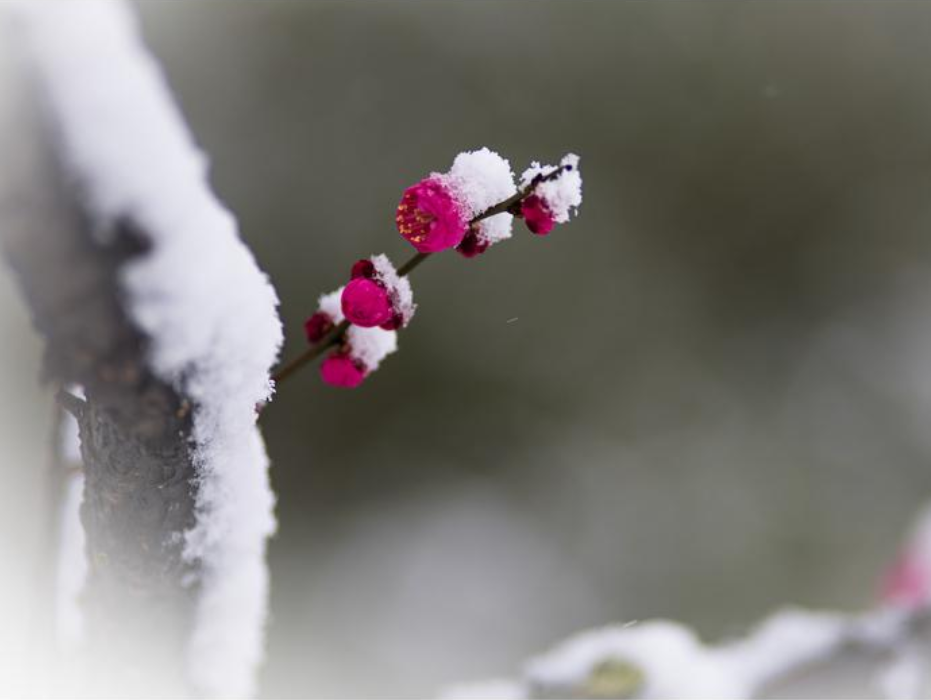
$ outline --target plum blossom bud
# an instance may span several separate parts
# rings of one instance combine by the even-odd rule
[[[470,230],[456,249],[463,257],[472,258],[482,254],[486,251],[491,244],[485,240],[481,239],[475,230],[471,229]]]
[[[415,306],[409,281],[406,277],[400,277],[390,260],[384,255],[378,255],[365,260],[361,260],[354,264],[352,270],[352,279],[344,288],[341,299],[341,309],[344,315],[352,324],[365,328],[381,327],[386,330],[393,330],[406,326],[414,314]]]
[[[532,194],[525,198],[521,205],[521,213],[528,227],[532,233],[539,235],[546,235],[552,230],[556,223],[552,213],[544,200],[536,194]]]
[[[341,298],[342,311],[345,317],[355,325],[368,328],[379,326],[391,320],[393,315],[390,298],[386,289],[375,281],[363,277],[351,280],[345,287]]]
[[[356,388],[372,372],[376,370],[384,358],[395,351],[397,347],[397,331],[378,328],[364,328],[356,326],[350,326],[341,346],[327,357],[321,365],[320,370],[322,380],[332,386],[347,388]]]
[[[560,162],[559,166],[540,165],[536,161],[521,175],[521,188],[532,187],[532,191],[521,204],[521,214],[532,233],[539,235],[547,235],[557,223],[569,222],[570,214],[576,212],[582,201],[582,181],[578,165],[579,157],[573,154],[567,154]]]
[[[347,354],[340,352],[334,352],[323,361],[320,366],[320,375],[324,382],[332,386],[346,388],[355,388],[361,384],[367,373],[364,367],[359,362],[354,360]]]
[[[335,326],[343,321],[344,317],[340,307],[340,297],[343,292],[342,288],[334,292],[321,296],[318,301],[318,310],[306,320],[304,326],[306,338],[310,344],[315,344],[321,341],[325,335],[331,331]]]
[[[318,311],[313,314],[304,324],[305,334],[309,343],[314,344],[318,343],[335,325],[332,318],[328,314]]]

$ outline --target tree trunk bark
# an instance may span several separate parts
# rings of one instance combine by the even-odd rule
[[[183,661],[195,594],[193,567],[182,558],[183,532],[194,525],[194,470],[191,439],[191,403],[180,392],[157,378],[147,364],[147,339],[128,316],[121,293],[120,276],[123,267],[149,253],[149,235],[131,220],[122,220],[106,235],[99,235],[102,224],[87,211],[64,162],[59,161],[51,131],[34,125],[44,122],[29,92],[20,84],[11,123],[2,131],[10,142],[0,149],[15,175],[0,187],[3,250],[17,277],[36,329],[45,340],[44,379],[55,386],[83,385],[86,401],[62,392],[58,399],[78,420],[85,473],[85,491],[81,517],[86,533],[89,576],[84,593],[88,693],[178,694],[184,692]],[[150,669],[158,669],[159,687],[152,687]]]

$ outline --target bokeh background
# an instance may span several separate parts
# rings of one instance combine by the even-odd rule
[[[212,164],[212,180],[280,294],[289,356],[303,349],[301,326],[320,294],[341,285],[353,260],[381,251],[400,263],[410,252],[392,226],[401,190],[431,170],[445,170],[457,152],[486,145],[508,157],[518,174],[532,160],[554,162],[568,150],[581,154],[585,198],[579,219],[540,239],[516,227],[514,239],[475,260],[439,255],[413,275],[419,314],[381,370],[354,393],[328,388],[310,371],[288,384],[262,418],[279,502],[280,532],[271,544],[272,608],[262,694],[275,697],[422,696],[445,684],[512,673],[524,659],[578,629],[665,616],[693,625],[709,641],[731,636],[782,603],[858,610],[874,602],[878,579],[915,511],[931,496],[931,7],[917,3],[392,2],[270,2],[137,3],[144,32]],[[37,381],[40,348],[7,269],[0,276],[0,415],[4,444],[0,515],[8,587],[28,601],[30,569],[42,551],[43,469],[53,401]],[[16,603],[6,613],[13,626],[28,621],[29,606]]]

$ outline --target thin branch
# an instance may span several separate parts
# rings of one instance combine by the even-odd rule
[[[349,321],[344,320],[328,332],[320,341],[286,364],[273,375],[273,380],[277,386],[308,363],[319,357],[329,348],[340,343],[346,331],[350,325]]]

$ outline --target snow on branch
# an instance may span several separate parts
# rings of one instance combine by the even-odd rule
[[[451,687],[441,697],[508,700],[563,697],[582,698],[719,698],[812,697],[882,697],[906,700],[928,697],[931,692],[931,506],[918,516],[900,556],[887,574],[880,605],[861,615],[787,608],[771,615],[743,637],[714,645],[704,644],[693,631],[676,622],[657,620],[613,626],[581,632],[528,662],[517,678]]]
[[[142,338],[145,368],[180,396],[179,420],[190,412],[190,457],[194,466],[194,523],[179,536],[190,574],[184,584],[196,594],[193,630],[190,634],[187,673],[195,688],[212,694],[243,695],[253,691],[254,673],[261,656],[268,581],[264,559],[266,539],[275,528],[267,458],[256,423],[255,405],[268,399],[273,389],[268,374],[283,341],[274,290],[239,237],[235,221],[209,188],[204,155],[197,149],[155,61],[142,44],[134,16],[126,4],[112,0],[81,0],[14,5],[26,59],[36,80],[55,139],[57,159],[96,244],[107,247],[124,231],[132,231],[137,250],[116,268],[119,305]],[[87,383],[89,404],[95,399],[93,382]]]
[[[861,676],[866,668],[865,686],[847,690],[861,697],[920,698],[930,688],[928,672],[931,622],[927,611],[919,613],[884,607],[861,616],[788,609],[773,614],[744,638],[717,645],[704,645],[689,628],[671,621],[657,620],[592,630],[578,634],[528,663],[519,677],[453,687],[441,695],[448,699],[526,700],[532,698],[696,698],[819,697],[845,683],[846,664],[855,663]]]

